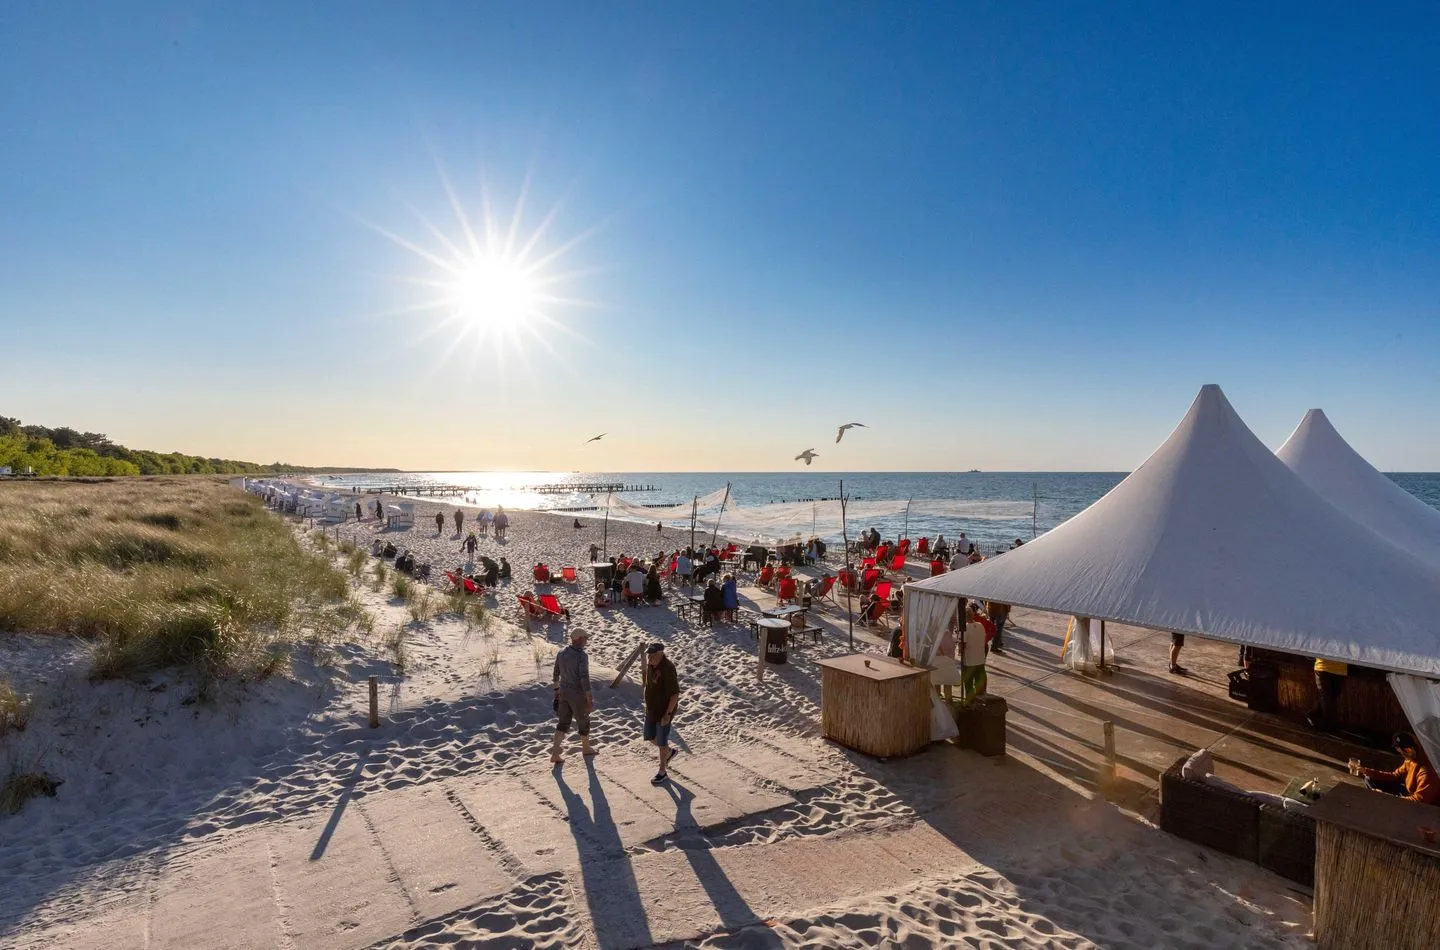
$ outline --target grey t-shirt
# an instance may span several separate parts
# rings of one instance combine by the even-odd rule
[[[590,693],[591,689],[587,655],[583,648],[572,644],[557,653],[554,663],[553,681],[564,692]]]

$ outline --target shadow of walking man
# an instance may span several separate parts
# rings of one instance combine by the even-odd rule
[[[561,768],[552,769],[552,776],[563,799],[579,855],[580,869],[587,904],[598,943],[602,949],[650,946],[653,942],[647,914],[632,867],[592,760],[585,761],[588,779],[589,808],[583,795],[570,787]]]
[[[664,786],[675,803],[676,809],[674,826],[679,837],[679,845],[724,926],[728,928],[737,928],[758,923],[761,919],[748,904],[716,860],[713,851],[703,836],[692,814],[693,792],[673,777]],[[781,946],[780,941],[768,932],[755,937],[763,942],[747,942],[745,946]],[[766,940],[767,935],[773,942]]]

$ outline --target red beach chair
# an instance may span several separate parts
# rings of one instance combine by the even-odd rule
[[[883,563],[891,552],[892,546],[888,544],[883,544],[875,551],[874,558],[876,563]]]
[[[890,563],[889,570],[892,573],[903,573],[906,561],[906,556],[902,553],[895,556]]]
[[[576,584],[578,576],[576,567],[562,567],[562,578],[566,584]]]
[[[485,592],[483,588],[473,580],[469,578],[463,578],[463,587],[466,594],[482,594]]]
[[[531,618],[541,618],[545,617],[546,613],[543,607],[531,596],[527,594],[518,594],[517,600],[523,612],[523,616],[527,621]]]
[[[937,576],[946,572],[945,562],[936,558],[930,561],[930,576]]]
[[[788,602],[792,602],[796,599],[797,591],[797,581],[792,577],[785,577],[780,581],[777,602],[782,605]]]
[[[918,539],[917,546],[917,553],[923,555],[929,554],[930,552],[929,537],[922,537]]]
[[[867,591],[874,587],[879,579],[881,574],[880,570],[872,567],[864,571],[861,581],[862,589]]]
[[[552,594],[541,594],[539,597],[539,604],[543,611],[545,616],[569,619],[569,610],[560,605],[556,596]]]
[[[895,554],[903,557],[903,556],[907,554],[911,543],[909,539],[905,538],[900,540],[895,550]]]
[[[533,569],[533,576],[536,581],[542,583],[550,582],[551,574],[547,564],[542,563],[536,565]]]
[[[821,601],[828,598],[838,606],[838,602],[835,598],[834,589],[837,578],[837,575],[826,575],[821,580],[821,587],[817,590],[812,590],[812,602],[818,606]]]

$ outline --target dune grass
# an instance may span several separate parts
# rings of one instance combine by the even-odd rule
[[[0,493],[0,630],[76,635],[95,642],[92,677],[140,676],[170,666],[193,665],[212,677],[232,672],[265,676],[282,665],[289,646],[302,630],[343,624],[349,586],[329,558],[304,549],[287,523],[265,511],[260,501],[217,479],[198,477],[158,477],[95,483],[56,482],[5,484]]]

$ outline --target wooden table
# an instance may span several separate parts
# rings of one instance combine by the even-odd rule
[[[897,660],[875,654],[862,653],[816,661],[822,669],[822,732],[825,737],[854,750],[881,758],[909,755],[924,749],[931,741],[930,709],[930,668],[906,665]]]
[[[1418,828],[1424,826],[1440,830],[1440,807],[1422,805],[1346,783],[1331,790],[1306,812],[1316,823],[1314,930],[1320,950],[1373,946],[1394,950],[1434,950],[1440,943],[1440,845],[1423,842]]]

